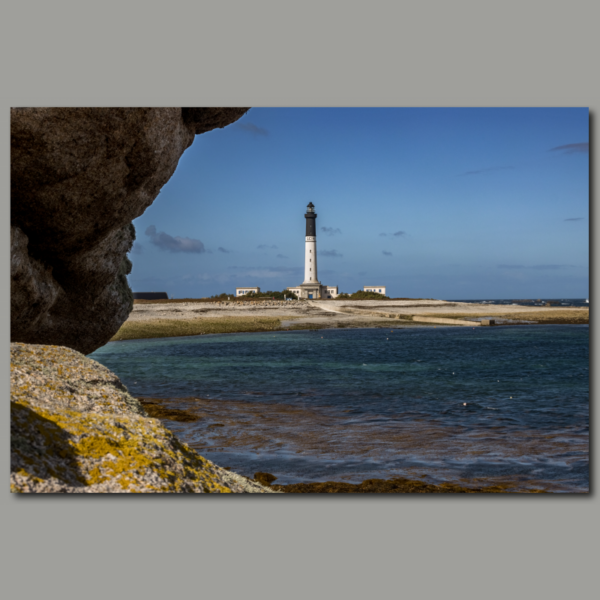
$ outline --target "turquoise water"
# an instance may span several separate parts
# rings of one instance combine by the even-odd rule
[[[433,482],[448,480],[518,481],[522,487],[534,486],[561,491],[587,491],[589,486],[589,326],[555,325],[532,327],[360,329],[217,335],[108,343],[90,356],[116,373],[134,396],[182,398],[181,407],[199,411],[205,418],[195,423],[165,423],[182,438],[212,460],[246,474],[264,470],[278,476],[278,482],[333,480],[360,481],[370,477],[417,476]],[[211,420],[224,424],[217,434],[210,426]],[[210,405],[194,403],[193,397],[210,399]],[[233,444],[226,445],[223,434],[229,432]]]

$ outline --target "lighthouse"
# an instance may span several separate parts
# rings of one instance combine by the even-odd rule
[[[300,298],[309,299],[328,299],[335,298],[338,294],[338,290],[337,286],[329,286],[323,285],[318,281],[317,264],[316,227],[316,220],[317,216],[314,205],[311,201],[307,206],[307,210],[305,214],[306,227],[305,244],[305,270],[304,281],[300,286],[286,288],[295,294]]]
[[[303,285],[320,285],[317,275],[317,263],[316,240],[316,219],[317,215],[314,211],[314,206],[311,201],[307,206],[307,211],[305,215],[306,223],[305,250],[305,273]]]
[[[288,287],[285,289],[291,292],[300,299],[312,300],[317,299],[321,300],[334,299],[339,296],[338,286],[334,286],[322,285],[318,279],[317,264],[316,229],[316,216],[314,203],[310,202],[304,215],[306,228],[304,241],[305,253],[305,259],[304,280],[302,284],[294,287]],[[241,287],[236,289],[236,296],[240,296],[253,292],[251,291],[260,292],[260,287]],[[375,287],[364,287],[365,291],[373,291],[385,295],[386,291],[385,286],[377,286],[377,290]],[[302,230],[299,228],[298,233]]]

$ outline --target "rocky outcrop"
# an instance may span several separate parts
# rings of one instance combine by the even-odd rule
[[[67,346],[86,354],[105,344],[116,332],[131,311],[133,300],[126,278],[132,267],[126,256],[136,235],[131,221],[143,213],[175,171],[180,157],[196,135],[234,122],[246,112],[246,108],[16,108],[11,110],[11,341]]]
[[[13,343],[11,347],[11,492],[37,492],[92,493],[97,492],[268,493],[272,490],[213,464],[180,441],[156,419],[149,418],[139,402],[130,396],[116,375],[98,363],[73,350],[62,347]]]

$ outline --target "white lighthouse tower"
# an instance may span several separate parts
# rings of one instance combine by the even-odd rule
[[[335,298],[338,294],[338,290],[337,286],[326,286],[321,284],[318,279],[317,266],[316,225],[316,218],[315,207],[311,201],[307,207],[307,211],[305,215],[306,223],[305,248],[305,269],[304,282],[299,286],[286,288],[301,298],[308,299],[326,299]]]
[[[317,275],[317,262],[316,239],[316,219],[317,215],[314,211],[314,206],[311,201],[307,207],[307,213],[305,214],[306,222],[305,253],[305,273],[303,285],[320,285]]]

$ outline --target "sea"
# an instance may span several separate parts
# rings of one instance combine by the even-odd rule
[[[511,305],[534,306],[546,306],[548,305],[558,307],[562,306],[567,307],[578,308],[589,307],[589,299],[559,299],[555,298],[551,299],[497,299],[463,300],[448,300],[452,302],[461,302],[483,304]]]
[[[475,486],[503,484],[516,491],[539,489],[555,492],[589,492],[589,325],[520,325],[488,327],[403,327],[391,329],[337,329],[228,334],[111,342],[89,355],[118,375],[134,397],[163,398],[165,405],[197,416],[193,422],[163,421],[180,439],[217,464],[251,477],[257,472],[271,472],[281,484],[315,481],[343,481],[355,483],[374,478],[407,477],[433,483],[452,482]]]

